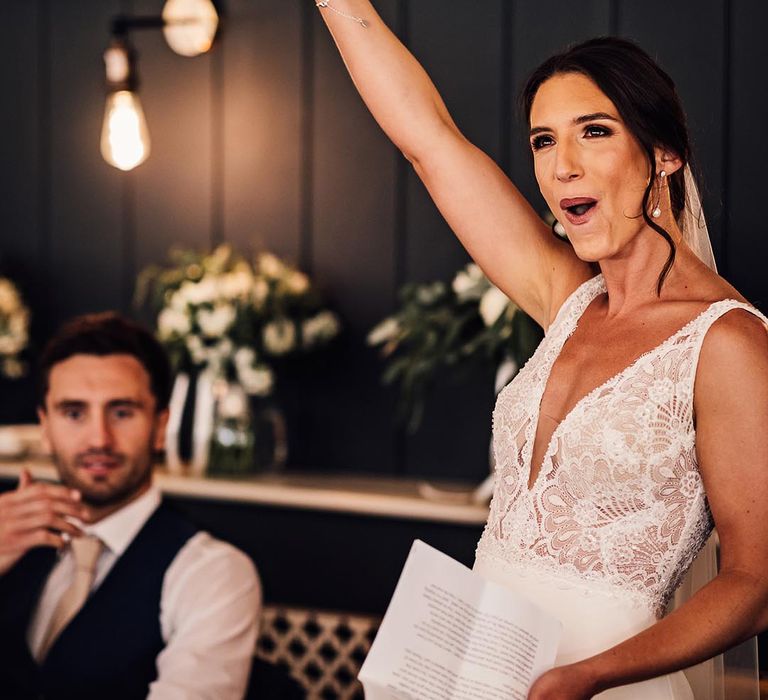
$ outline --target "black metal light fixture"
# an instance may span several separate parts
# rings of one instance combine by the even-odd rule
[[[109,164],[126,171],[134,168],[146,160],[151,150],[148,127],[137,91],[139,82],[136,67],[136,53],[129,41],[129,32],[140,29],[161,28],[168,44],[175,52],[183,56],[192,57],[206,52],[211,48],[219,23],[219,17],[211,0],[167,0],[160,16],[131,16],[119,15],[113,18],[111,29],[112,41],[104,54],[107,94],[105,113],[101,136],[101,154]]]

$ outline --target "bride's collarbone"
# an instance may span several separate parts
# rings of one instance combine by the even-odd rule
[[[586,396],[634,364],[637,359],[657,348],[680,331],[707,309],[712,302],[698,301],[660,303],[660,308],[622,320],[608,320],[587,311],[572,334],[565,342],[553,364],[542,396],[540,409],[548,418],[559,423]]]

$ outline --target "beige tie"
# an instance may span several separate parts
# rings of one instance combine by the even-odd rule
[[[74,579],[69,588],[64,592],[53,613],[38,653],[38,659],[43,659],[52,645],[59,635],[81,608],[88,597],[94,578],[97,561],[102,550],[102,543],[100,539],[94,536],[84,536],[72,539],[70,546],[74,556],[76,569]]]

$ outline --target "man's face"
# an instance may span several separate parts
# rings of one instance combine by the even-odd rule
[[[81,354],[73,356],[51,367],[44,410],[39,411],[44,443],[50,449],[63,484],[81,491],[84,502],[92,506],[101,517],[119,508],[145,491],[151,482],[152,454],[163,445],[167,411],[157,413],[148,373],[134,356],[122,354],[99,356]]]

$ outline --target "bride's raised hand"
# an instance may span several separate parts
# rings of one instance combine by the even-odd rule
[[[544,673],[536,680],[528,694],[527,700],[590,700],[597,691],[592,674],[581,663],[576,663],[554,668]]]

